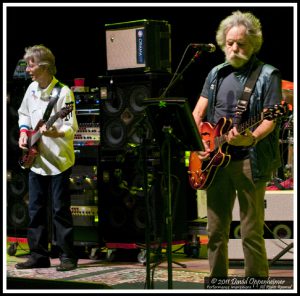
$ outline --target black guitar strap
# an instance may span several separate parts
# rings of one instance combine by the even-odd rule
[[[45,122],[49,119],[52,109],[54,105],[57,101],[58,99],[63,85],[59,82],[57,82],[53,88],[50,95],[50,100],[48,104],[43,117],[43,121]]]
[[[236,109],[235,118],[234,116],[233,123],[234,125],[238,125],[241,119],[243,111],[244,112],[247,108],[247,104],[248,106],[249,99],[252,93],[256,82],[263,66],[263,63],[259,63],[256,68],[256,69],[252,71],[246,82],[243,92],[242,96],[238,101]]]

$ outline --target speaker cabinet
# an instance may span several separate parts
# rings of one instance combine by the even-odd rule
[[[268,259],[272,259],[285,249],[289,245],[293,242],[293,218],[294,209],[293,205],[294,201],[294,194],[292,190],[276,190],[272,191],[266,191],[265,196],[265,220],[264,235]],[[229,239],[229,259],[243,259],[242,243],[240,237],[239,208],[238,201],[236,200],[233,211],[233,221],[231,225],[231,239]],[[289,250],[279,259],[293,259],[293,250]]]
[[[276,256],[291,244],[293,243],[294,232],[293,227],[294,223],[293,221],[294,205],[293,207],[294,199],[294,192],[291,190],[275,190],[273,191],[266,191],[265,196],[265,220],[264,235],[268,259],[272,259]],[[237,198],[235,202],[232,214],[232,220],[230,232],[230,237],[228,247],[228,251],[229,259],[244,259],[240,230],[239,206]],[[203,217],[207,216],[206,203],[206,192],[202,190],[197,190],[198,204],[198,216]],[[279,259],[293,259],[293,250],[291,249],[284,253],[284,255]]]
[[[265,196],[265,221],[293,221],[293,215],[294,209],[293,205],[294,199],[294,192],[291,190],[275,190],[273,191],[266,191]],[[233,221],[239,221],[239,206],[237,198],[235,201],[233,212]]]
[[[292,190],[276,190],[272,191],[266,191],[265,196],[265,218],[264,237],[267,239],[293,239],[293,221],[294,205],[293,207],[294,199],[294,195]],[[239,209],[238,200],[236,200],[234,205],[233,214],[233,220],[231,226],[231,237],[238,239],[240,238],[240,234]]]
[[[265,243],[267,254],[267,258],[271,260],[272,259],[273,259],[288,246],[293,243],[293,239],[265,239]],[[229,259],[238,260],[243,260],[244,256],[241,239],[229,239],[228,248],[228,255]],[[293,251],[294,250],[290,249],[279,258],[281,260],[292,260],[294,256],[293,255]]]
[[[7,232],[8,236],[26,236],[27,232],[27,226],[29,222],[28,205],[29,196],[28,195],[28,172],[17,167],[12,170],[8,168],[7,175],[7,206],[6,210],[7,216]]]
[[[126,149],[130,146],[140,144],[143,138],[151,139],[153,131],[151,126],[146,117],[144,116],[146,107],[143,103],[144,98],[159,97],[167,85],[171,78],[169,74],[155,73],[145,73],[145,74],[105,76],[100,78],[100,114],[101,128],[100,132],[101,150],[111,150]]]
[[[166,192],[166,177],[162,171],[159,159],[148,159],[147,161],[146,178],[142,159],[138,155],[128,154],[119,155],[113,159],[102,160],[100,166],[99,183],[99,209],[100,231],[105,242],[134,243],[145,243],[145,232],[148,230],[152,241],[166,241],[166,232],[165,217],[167,209]],[[181,240],[186,238],[187,232],[188,201],[190,197],[186,192],[187,180],[184,179],[185,169],[184,164],[178,159],[172,161],[171,188],[171,199],[173,218],[173,240]],[[144,188],[144,179],[147,178],[148,188],[148,198],[146,199]],[[146,230],[147,214],[149,218],[149,226]]]
[[[158,71],[171,72],[171,28],[167,21],[143,20],[111,24],[105,24],[106,35],[107,70],[111,72],[124,70],[129,71],[141,71],[145,72],[154,71]]]

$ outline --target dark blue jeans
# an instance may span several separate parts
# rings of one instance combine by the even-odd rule
[[[29,176],[29,213],[30,221],[28,227],[28,242],[31,254],[36,259],[43,257],[49,257],[48,244],[52,240],[49,236],[50,232],[50,227],[52,227],[52,233],[57,245],[60,249],[61,255],[60,254],[61,259],[66,258],[76,258],[73,246],[73,227],[72,214],[70,209],[71,201],[69,189],[69,179],[71,172],[71,168],[62,173],[54,176],[43,176],[30,171]]]

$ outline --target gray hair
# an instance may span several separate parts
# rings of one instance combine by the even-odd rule
[[[49,49],[43,45],[33,45],[35,46],[25,48],[25,51],[24,58],[27,62],[30,60],[32,60],[41,66],[46,66],[50,74],[55,75],[56,73],[55,57],[54,56],[50,49]]]
[[[243,25],[246,29],[246,33],[249,38],[249,40],[254,49],[254,53],[258,53],[261,48],[263,42],[263,38],[262,33],[260,20],[253,15],[253,14],[249,12],[243,13],[240,11],[235,11],[229,16],[222,20],[218,28],[216,36],[216,40],[221,49],[224,50],[226,42],[226,35],[229,30],[233,27]]]

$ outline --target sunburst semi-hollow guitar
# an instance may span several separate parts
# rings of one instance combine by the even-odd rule
[[[190,186],[195,189],[200,189],[204,190],[208,188],[212,182],[217,171],[221,167],[226,167],[230,161],[231,157],[228,153],[228,148],[229,146],[226,141],[226,136],[232,127],[232,119],[221,118],[215,126],[214,126],[207,122],[204,122],[200,129],[201,138],[209,145],[211,152],[208,158],[203,160],[200,159],[197,151],[191,151],[189,159],[189,172],[188,170]],[[270,120],[283,116],[287,113],[287,108],[286,103],[269,108],[260,114],[251,118],[247,121],[237,126],[237,130],[241,133],[246,132],[244,131],[257,125],[265,119]]]
[[[58,112],[54,115],[50,117],[48,121],[46,123],[41,119],[36,126],[34,130],[30,130],[28,133],[28,142],[27,149],[23,149],[22,152],[22,156],[20,160],[19,161],[20,166],[24,169],[26,169],[31,168],[37,155],[38,155],[38,142],[42,135],[40,131],[39,132],[39,128],[45,124],[46,124],[46,128],[47,130],[53,125],[55,121],[59,118],[63,119],[64,118],[73,110],[73,102],[69,103],[67,103],[65,107],[64,107]]]

